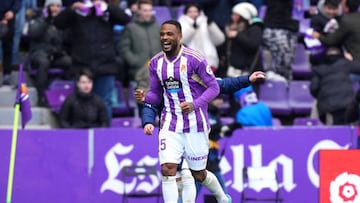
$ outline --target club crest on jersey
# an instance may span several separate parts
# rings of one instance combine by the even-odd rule
[[[210,65],[207,65],[206,68],[206,72],[210,75],[214,74],[213,73],[213,72]]]
[[[172,77],[170,77],[164,82],[166,91],[170,93],[175,93],[179,92],[182,88],[182,84],[181,81],[176,79]]]
[[[182,72],[186,70],[186,67],[183,63],[180,67],[180,71]]]

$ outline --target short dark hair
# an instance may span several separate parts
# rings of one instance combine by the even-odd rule
[[[170,24],[176,26],[176,27],[181,34],[182,32],[181,24],[176,20],[168,20],[166,21],[161,24],[162,26],[166,24]]]
[[[360,0],[346,0],[346,5],[348,8],[350,13],[351,12],[355,12],[357,11],[360,4]]]
[[[139,7],[143,4],[146,4],[153,5],[153,4],[152,0],[138,0],[137,3],[138,8]]]
[[[200,13],[201,9],[201,8],[199,4],[195,3],[189,3],[185,5],[184,9],[183,14],[187,14],[187,13],[189,9],[189,8],[194,7],[196,7]]]
[[[341,1],[339,0],[325,0],[324,5],[328,6],[332,8],[338,8],[340,4]]]
[[[79,81],[81,77],[81,76],[85,76],[88,77],[92,82],[93,80],[93,74],[90,70],[85,68],[86,69],[81,69],[76,76],[76,81]]]

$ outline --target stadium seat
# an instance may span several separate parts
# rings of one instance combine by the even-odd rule
[[[67,96],[68,96],[73,93],[74,90],[72,89],[56,89],[52,90],[46,90],[45,93],[46,98],[49,106],[52,112],[57,113],[59,113],[62,105]]]
[[[282,123],[280,119],[278,118],[272,118],[273,127],[274,125],[275,127],[278,126],[282,126]]]
[[[314,99],[311,94],[310,91],[309,87],[310,85],[310,81],[290,81],[289,84],[289,103],[290,107],[295,115],[309,115],[311,111],[312,107],[314,103]]]
[[[115,92],[117,97],[117,101],[113,102],[113,108],[112,106],[113,115],[116,116],[125,116],[132,115],[134,109],[129,106],[128,97],[126,94],[122,84],[118,81],[116,81],[115,84]]]
[[[288,101],[288,92],[286,83],[282,82],[268,80],[259,86],[259,101],[261,101],[268,105],[273,115],[291,115],[292,112]]]
[[[114,128],[120,128],[127,127],[136,128],[141,127],[141,119],[138,117],[119,117],[117,118],[113,118],[111,122],[111,127]]]
[[[154,6],[153,8],[155,19],[157,23],[161,24],[166,21],[172,19],[170,9],[166,6]]]
[[[293,78],[310,78],[312,74],[312,72],[310,66],[309,56],[303,44],[299,43],[298,44],[296,48],[294,59],[292,66],[292,72]]]
[[[315,118],[295,118],[293,124],[293,125],[298,126],[320,126],[324,125],[319,119]]]
[[[70,89],[74,89],[75,83],[74,81],[66,80],[56,80],[52,81],[48,88],[48,89],[53,90]]]

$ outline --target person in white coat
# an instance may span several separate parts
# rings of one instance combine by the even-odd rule
[[[183,29],[182,33],[183,37],[181,42],[188,47],[196,50],[203,54],[214,72],[216,71],[219,65],[219,58],[216,47],[220,45],[225,42],[225,38],[224,34],[214,21],[210,21],[205,15],[201,9],[200,6],[194,3],[190,3],[185,6],[184,10],[184,14],[179,17],[179,21]]]

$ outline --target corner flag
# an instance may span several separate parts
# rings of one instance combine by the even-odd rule
[[[22,122],[21,123],[23,130],[28,121],[30,121],[32,117],[31,107],[29,95],[26,83],[25,76],[23,70],[23,66],[22,63],[19,67],[18,80],[17,93],[15,103],[15,105],[18,104],[20,105],[21,119]]]

